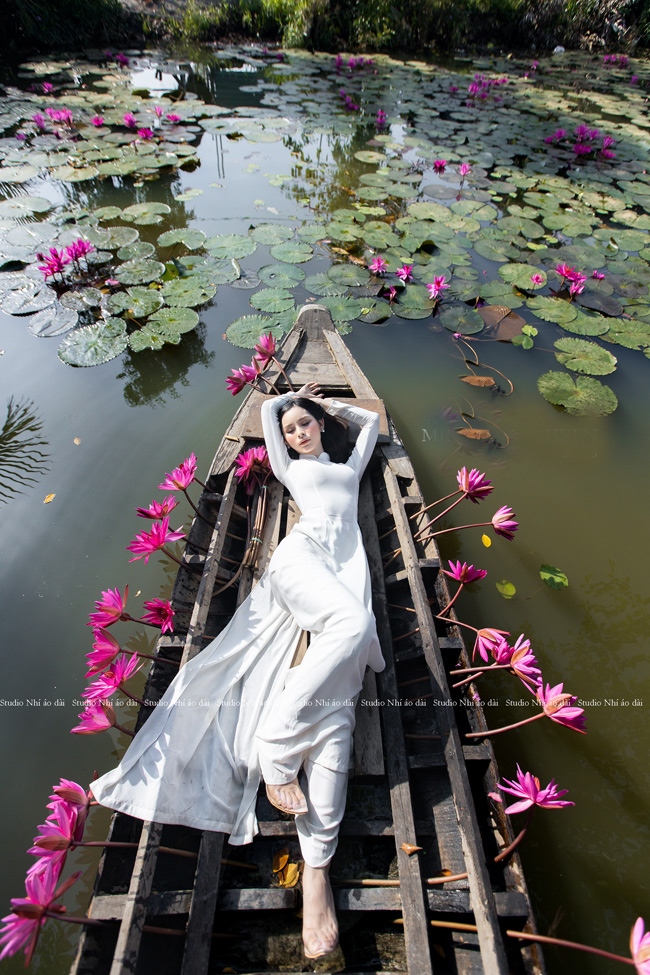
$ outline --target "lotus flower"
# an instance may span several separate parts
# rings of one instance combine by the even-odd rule
[[[450,285],[445,283],[445,275],[434,276],[434,283],[426,286],[429,292],[429,297],[432,299],[438,300],[443,290],[450,288]]]
[[[137,656],[124,654],[114,662],[112,669],[106,671],[96,680],[85,689],[83,693],[84,700],[91,701],[105,700],[117,691],[123,683],[140,670],[144,662],[139,662]]]
[[[444,172],[447,164],[447,160],[442,159],[434,160],[433,167],[435,172],[440,173]]]
[[[169,601],[162,599],[155,599],[144,602],[144,607],[150,611],[142,616],[143,620],[150,623],[161,626],[161,633],[173,632],[173,617],[175,614]]]
[[[133,130],[137,130],[137,121],[133,113],[125,113],[123,117],[123,122],[126,127]]]
[[[57,804],[64,803],[74,808],[76,812],[76,824],[74,834],[74,842],[80,842],[83,835],[84,825],[89,811],[92,795],[76,782],[61,778],[58,785],[53,787],[53,795],[49,797],[52,801],[47,808],[54,809]]]
[[[449,561],[450,570],[443,570],[444,574],[455,579],[464,585],[484,578],[488,575],[486,570],[477,569],[472,565],[458,561],[455,563]]]
[[[151,140],[154,136],[153,132],[150,128],[144,127],[137,130],[137,134],[139,138],[145,141]]]
[[[516,513],[509,506],[502,506],[494,515],[492,519],[492,525],[495,532],[511,541],[514,537],[514,533],[518,528],[518,524],[512,516]]]
[[[34,846],[27,850],[28,854],[39,857],[39,860],[28,869],[27,876],[32,876],[43,871],[46,862],[53,863],[58,877],[64,864],[68,851],[74,840],[76,827],[77,813],[75,807],[66,803],[60,802],[54,804],[53,812],[47,819],[45,823],[38,826],[39,834],[34,840]]]
[[[511,654],[508,661],[513,671],[529,689],[537,688],[541,681],[541,671],[539,667],[538,662],[531,648],[529,640],[525,639],[523,634],[521,634],[513,647],[509,647]]]
[[[185,533],[178,530],[173,532],[169,528],[169,518],[165,517],[161,522],[154,523],[150,532],[144,531],[136,534],[136,538],[125,547],[136,554],[128,561],[134,561],[144,557],[146,565],[151,554],[161,549],[169,542],[180,540],[185,537]]]
[[[91,119],[91,123],[96,127],[100,127],[104,125],[104,117],[96,115]]]
[[[116,716],[113,708],[107,701],[92,701],[88,703],[83,712],[78,715],[81,720],[80,724],[75,726],[71,729],[71,733],[82,734],[92,734],[101,732],[107,730],[116,724]]]
[[[87,678],[99,673],[112,663],[122,650],[116,639],[105,629],[98,628],[94,631],[95,641],[93,644],[93,650],[86,655],[89,665],[89,669],[85,675]]]
[[[639,975],[650,975],[650,931],[644,933],[644,922],[642,917],[639,917],[636,922],[632,930],[630,938],[630,949],[636,970]]]
[[[464,178],[465,176],[469,175],[472,171],[471,166],[466,163],[461,163],[458,170],[460,176]]]
[[[81,870],[70,877],[57,889],[58,874],[54,864],[46,864],[41,872],[28,876],[25,882],[26,898],[11,898],[12,913],[1,919],[5,926],[0,936],[0,943],[5,943],[0,956],[0,960],[14,954],[25,944],[26,966],[31,962],[41,929],[46,919],[46,912],[65,914],[65,906],[53,904],[55,900],[64,894],[81,875]]]
[[[553,779],[543,790],[539,779],[528,772],[524,774],[517,764],[517,781],[504,779],[503,783],[498,783],[498,787],[503,791],[519,797],[520,801],[513,803],[505,809],[506,813],[510,814],[524,811],[534,806],[550,809],[561,808],[575,805],[574,802],[561,799],[563,795],[567,794],[568,790],[558,790]]]
[[[158,520],[169,514],[177,506],[178,500],[172,495],[168,495],[162,502],[158,502],[154,499],[148,508],[136,508],[136,512],[138,516],[152,520]]]
[[[474,503],[478,503],[494,490],[490,480],[487,479],[485,475],[475,468],[468,472],[465,466],[458,471],[457,476],[458,485],[464,496]]]
[[[226,378],[226,384],[232,395],[237,395],[243,388],[246,384],[253,383],[256,378],[256,370],[250,366],[242,365],[239,370],[231,369],[232,375]]]
[[[273,335],[270,331],[269,333],[260,335],[255,346],[256,353],[255,357],[263,368],[274,358],[276,348],[276,343]]]
[[[404,265],[396,271],[397,276],[405,283],[412,279],[413,275],[413,264],[409,265]]]
[[[157,487],[161,490],[184,490],[194,481],[197,462],[193,452],[189,457],[184,460],[181,465],[172,471],[171,474],[166,474],[166,478],[164,482]]]
[[[585,733],[584,726],[586,719],[584,715],[584,709],[575,706],[577,698],[568,693],[563,693],[563,683],[552,687],[547,683],[546,688],[541,683],[537,689],[536,696],[546,715],[554,721],[581,733]]]
[[[112,590],[102,591],[102,600],[96,601],[96,612],[91,614],[87,625],[95,627],[107,627],[113,624],[119,620],[126,620],[131,619],[129,615],[125,613],[125,607],[128,596],[128,584],[125,588],[123,598],[120,594],[118,589]]]

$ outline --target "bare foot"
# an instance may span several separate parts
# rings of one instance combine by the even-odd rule
[[[303,889],[303,941],[306,958],[316,958],[334,951],[338,944],[338,927],[329,875],[329,864],[323,867],[314,868],[305,864],[302,881]]]
[[[308,809],[307,803],[303,792],[298,783],[297,777],[289,783],[281,785],[266,784],[266,790],[267,796],[272,805],[284,812],[295,815],[300,815],[306,813]]]

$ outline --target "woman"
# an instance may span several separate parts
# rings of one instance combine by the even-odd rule
[[[309,383],[296,393],[275,397],[262,403],[263,430],[273,474],[290,490],[303,516],[273,553],[266,572],[217,639],[184,666],[126,752],[120,766],[90,784],[98,802],[139,818],[231,833],[230,844],[249,843],[257,831],[255,805],[261,776],[273,806],[294,814],[305,865],[303,876],[303,937],[306,957],[315,958],[336,948],[338,932],[328,872],[344,810],[356,703],[367,664],[379,672],[384,666],[372,614],[369,570],[357,522],[358,486],[377,439],[379,415],[320,396],[318,383]],[[361,431],[348,459],[344,461],[341,426],[332,415],[360,423]],[[311,632],[310,644],[300,666],[289,667],[302,630]]]

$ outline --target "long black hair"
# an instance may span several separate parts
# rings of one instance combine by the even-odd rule
[[[345,463],[350,455],[351,451],[348,439],[347,427],[341,422],[327,413],[318,400],[304,397],[296,397],[286,401],[278,411],[278,418],[280,429],[284,440],[284,432],[282,426],[282,418],[293,406],[298,406],[304,409],[318,421],[323,420],[324,426],[321,436],[322,449],[327,452],[332,462],[339,463]],[[293,459],[297,459],[300,455],[292,448],[287,445],[289,456]]]

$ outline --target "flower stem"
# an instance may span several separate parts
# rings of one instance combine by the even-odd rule
[[[124,687],[120,686],[120,690],[128,697],[142,706],[146,703],[141,699],[127,691]]]
[[[547,715],[542,711],[537,714],[529,717],[519,722],[514,723],[510,725],[499,728],[492,731],[468,733],[465,737],[470,738],[482,738],[491,736],[523,726]]]
[[[530,824],[534,810],[534,806],[532,806],[529,811],[526,823],[520,832],[511,843],[494,858],[494,862],[496,863],[500,862],[513,852],[523,839]]]
[[[442,619],[444,615],[448,613],[451,608],[460,594],[465,584],[461,582],[457,591],[448,604],[441,611],[435,618]]]
[[[212,523],[201,514],[196,506],[191,499],[188,493],[186,488],[182,488],[183,492],[187,500],[192,508],[195,512],[198,517],[203,521],[212,529],[214,527]]]
[[[414,539],[418,540],[422,535],[435,521],[439,520],[450,511],[464,499],[465,495],[464,494],[440,513],[433,518],[414,535]]]
[[[436,537],[441,534],[459,530],[466,528],[483,527],[489,527],[492,525],[492,521],[487,523],[479,523],[468,525],[458,526],[434,532],[427,536],[422,541],[428,540],[429,538]]]
[[[111,922],[100,921],[100,920],[89,918],[70,916],[65,914],[49,911],[44,911],[44,916],[54,918],[68,922],[92,926],[100,926],[104,927],[111,926]]]
[[[456,491],[431,503],[424,508],[419,509],[409,516],[409,521],[416,517],[424,513],[433,507],[448,500],[458,494],[461,489]]]
[[[161,551],[164,552],[166,556],[175,562],[180,566],[187,569],[194,571],[203,572],[202,568],[193,564],[184,562],[174,556],[165,546],[161,546]]]
[[[272,360],[278,368],[284,377],[289,387],[290,391],[295,391],[293,386],[286,373],[280,362],[274,357],[272,357]]]
[[[133,738],[136,734],[130,730],[116,722],[111,726],[122,732],[128,735]]]

